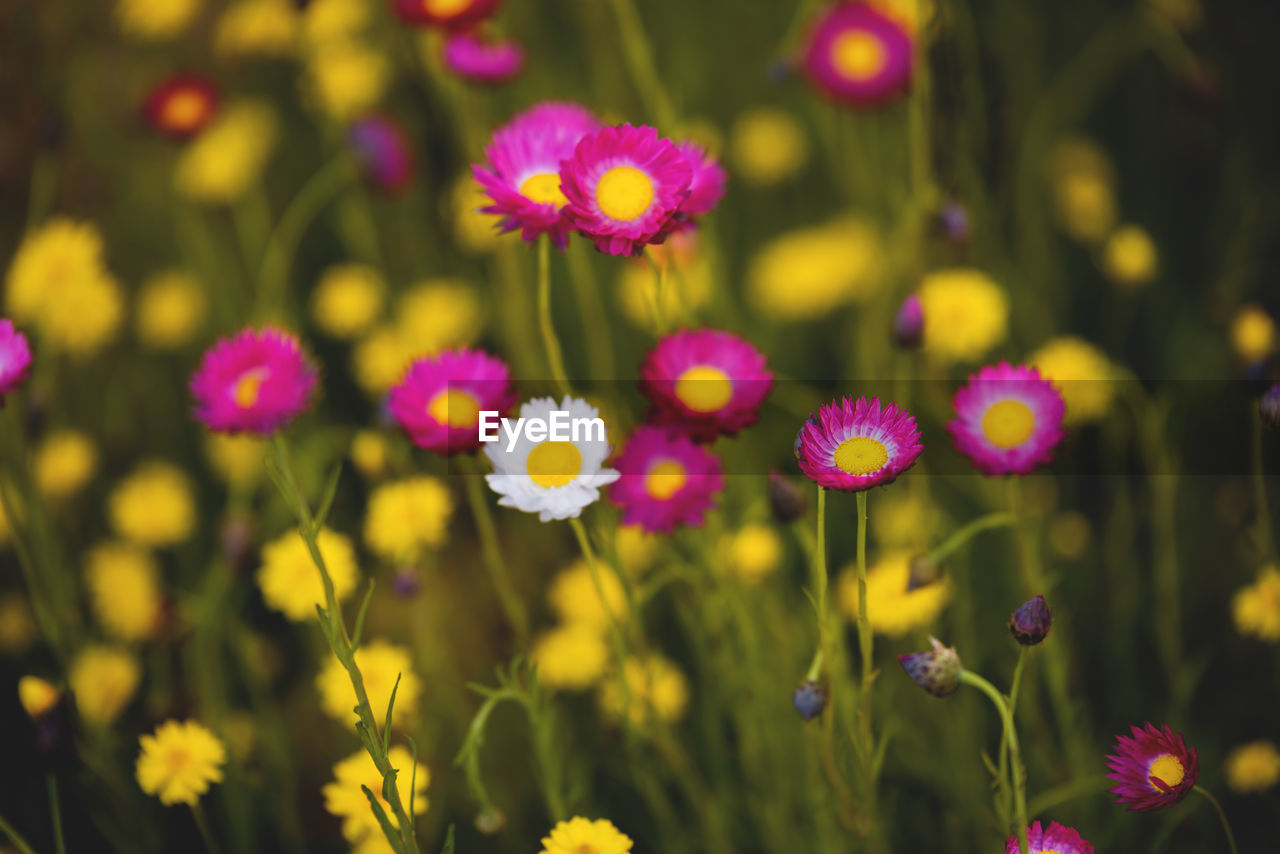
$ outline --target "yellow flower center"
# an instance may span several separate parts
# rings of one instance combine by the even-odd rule
[[[477,423],[479,411],[479,401],[475,396],[467,392],[458,390],[445,390],[436,394],[430,401],[427,408],[428,415],[440,424],[455,428],[469,427]]]
[[[520,188],[520,193],[532,202],[539,203],[554,204],[558,209],[568,203],[561,189],[559,175],[552,173],[537,173],[525,179]]]
[[[859,476],[871,474],[883,468],[888,460],[888,452],[884,444],[877,440],[869,437],[858,436],[843,441],[837,448],[834,454],[834,462],[837,467],[846,473]]]
[[[545,441],[534,447],[529,454],[526,463],[527,473],[536,485],[545,488],[552,488],[565,485],[572,481],[580,472],[582,459],[579,449],[571,442],[555,441]]]
[[[664,460],[653,466],[648,472],[645,479],[645,489],[651,498],[662,501],[669,499],[682,489],[687,481],[687,475],[685,469],[679,462],[672,460]]]
[[[256,405],[259,398],[261,387],[267,378],[268,374],[267,369],[259,367],[245,372],[237,381],[233,390],[233,398],[237,406],[244,408],[249,408]]]
[[[1183,781],[1185,774],[1184,766],[1177,757],[1171,754],[1163,754],[1155,759],[1150,766],[1148,772],[1148,781],[1154,790],[1162,792],[1175,788]]]
[[[992,405],[983,416],[982,429],[985,436],[992,444],[1005,449],[1016,447],[1026,441],[1032,435],[1035,425],[1035,419],[1030,409],[1020,401],[1012,400],[1005,400]]]
[[[574,849],[573,854],[599,854],[598,849],[593,845],[589,843],[581,843]]]
[[[831,51],[831,61],[839,73],[850,80],[861,81],[869,79],[881,72],[887,61],[887,53],[881,41],[871,33],[860,29],[853,29],[843,33],[834,40]]]
[[[442,17],[450,17],[465,11],[470,4],[472,0],[422,0],[422,7],[427,13]]]
[[[170,748],[165,757],[165,765],[168,771],[171,776],[176,776],[182,773],[189,764],[191,757],[190,753],[186,747],[178,746]]]
[[[205,99],[199,93],[192,91],[179,91],[166,100],[163,109],[163,123],[167,126],[180,129],[189,129],[198,123],[205,113],[206,107]]]
[[[633,220],[641,216],[652,204],[654,196],[653,183],[645,173],[635,168],[627,166],[619,166],[611,169],[600,178],[596,188],[596,201],[603,213],[612,219],[627,221]]]
[[[675,392],[678,399],[691,410],[701,413],[713,412],[720,409],[728,403],[732,395],[733,387],[727,375],[718,368],[705,365],[697,365],[686,370],[676,379]]]

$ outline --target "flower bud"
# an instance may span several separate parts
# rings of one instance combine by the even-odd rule
[[[1043,596],[1037,595],[1020,606],[1010,617],[1009,628],[1015,640],[1023,646],[1034,646],[1042,642],[1050,632],[1052,624],[1052,613]]]
[[[479,832],[487,836],[491,836],[500,832],[506,826],[506,819],[503,813],[494,808],[486,808],[476,816],[475,826]]]
[[[942,578],[943,572],[942,566],[931,558],[929,554],[920,554],[912,557],[909,564],[909,570],[908,581],[906,591],[910,592],[937,582]]]
[[[820,715],[825,707],[827,700],[827,692],[819,682],[810,680],[801,683],[797,686],[793,694],[793,703],[797,711],[806,722]]]
[[[938,222],[946,239],[954,244],[963,244],[968,242],[972,232],[969,212],[962,203],[954,201],[947,201],[938,212]]]
[[[1264,424],[1274,429],[1280,429],[1280,383],[1270,389],[1263,397],[1259,406],[1259,412]]]
[[[773,515],[779,522],[790,523],[803,516],[807,508],[807,503],[804,493],[791,479],[787,478],[775,469],[771,469],[769,475],[768,498]]]
[[[36,676],[27,675],[20,678],[18,684],[19,703],[35,725],[35,747],[50,770],[58,771],[68,769],[74,764],[76,753],[74,738],[74,724],[73,707],[69,693]]]
[[[893,322],[893,336],[895,344],[902,349],[918,349],[923,341],[924,324],[925,320],[921,301],[917,295],[912,294],[903,301]]]
[[[404,598],[413,598],[420,592],[422,585],[421,575],[414,568],[407,568],[397,571],[393,579],[392,587],[397,596]]]
[[[398,123],[388,117],[373,115],[360,120],[351,125],[347,133],[347,142],[359,161],[366,179],[377,189],[394,194],[405,188],[413,177],[415,166],[409,139]]]
[[[899,656],[899,661],[913,681],[930,694],[937,697],[946,697],[956,692],[959,686],[959,676],[962,665],[956,649],[945,646],[935,638],[931,637],[932,649],[925,652],[909,654]]]

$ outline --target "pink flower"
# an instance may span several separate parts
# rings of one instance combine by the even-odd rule
[[[715,495],[723,489],[724,482],[719,461],[713,454],[684,437],[657,426],[646,425],[637,428],[615,461],[620,477],[610,491],[610,499],[622,509],[623,524],[638,524],[647,531],[668,533],[680,524],[692,526],[700,525],[715,502]]]
[[[908,88],[913,70],[913,47],[911,37],[901,24],[867,2],[840,2],[823,12],[812,28],[803,57],[804,71],[816,86],[835,99],[858,107],[874,106],[898,96]]]
[[[893,403],[882,406],[880,399],[859,398],[856,402],[846,397],[824,406],[803,425],[796,440],[796,454],[800,467],[806,476],[825,488],[847,491],[861,491],[892,481],[913,464],[922,452],[919,430],[913,417]]]
[[[525,54],[521,46],[514,40],[487,40],[470,31],[451,35],[446,42],[443,49],[444,63],[451,71],[463,78],[475,83],[494,84],[507,81],[517,76],[524,66]]]
[[[16,391],[29,375],[32,362],[32,354],[26,337],[14,327],[13,323],[7,319],[0,319],[0,406],[5,396]]]
[[[710,442],[720,434],[732,435],[758,421],[760,407],[773,387],[773,375],[767,370],[765,357],[748,342],[727,332],[711,329],[680,331],[662,338],[648,355],[640,368],[640,389],[656,407],[656,422],[675,427],[697,441]]]
[[[586,109],[573,103],[543,102],[518,115],[496,131],[486,151],[486,165],[472,165],[474,177],[494,202],[482,211],[501,216],[501,227],[504,232],[519,228],[523,239],[532,242],[545,233],[558,248],[566,245],[571,227],[562,212],[567,200],[561,186],[561,162],[572,155],[579,140],[599,127],[599,121]]]
[[[1066,434],[1062,427],[1065,405],[1059,392],[1033,368],[1023,366],[1013,367],[1003,362],[996,366],[987,366],[969,378],[968,384],[956,393],[953,404],[957,417],[947,424],[957,450],[970,457],[976,467],[986,475],[1029,474],[1036,466],[1050,462],[1054,449]]]
[[[389,392],[388,409],[416,446],[432,452],[450,455],[472,451],[479,446],[479,412],[494,411],[505,414],[517,400],[507,366],[500,360],[481,351],[463,348],[443,352],[416,360],[403,377]]]
[[[501,0],[395,0],[395,11],[402,20],[412,25],[437,27],[456,30],[492,16],[500,4]]]
[[[302,350],[296,337],[278,329],[267,327],[260,330],[246,328],[231,338],[220,339],[204,356],[190,383],[190,390],[196,402],[194,416],[211,430],[232,433],[249,432],[265,436],[281,428],[307,408],[316,384],[316,371]]]
[[[391,193],[399,192],[411,181],[414,171],[414,162],[408,137],[398,122],[386,116],[371,115],[353,123],[347,130],[347,142],[361,163],[366,176],[378,189]]]
[[[153,129],[162,134],[177,139],[190,138],[206,127],[215,115],[220,104],[220,93],[213,81],[202,75],[190,73],[178,73],[165,79],[150,91],[142,107],[143,116]]]
[[[694,172],[673,142],[659,136],[655,128],[624,125],[603,129],[582,139],[561,168],[561,189],[569,201],[563,212],[579,232],[593,240],[598,250],[613,255],[638,255],[649,243],[660,243],[676,225],[673,218],[689,197]]]
[[[727,173],[717,160],[713,157],[699,144],[691,141],[682,141],[677,144],[677,149],[685,159],[692,172],[689,196],[680,207],[680,215],[689,217],[705,215],[713,210],[724,194],[727,180]]]
[[[1042,829],[1041,822],[1035,821],[1028,829],[1028,854],[1094,854],[1095,848],[1074,829],[1052,821],[1046,829]],[[1019,848],[1016,837],[1011,835],[1008,839],[1005,854],[1018,854]]]
[[[1198,779],[1198,757],[1195,749],[1187,747],[1181,735],[1173,732],[1167,725],[1160,730],[1148,722],[1142,728],[1131,726],[1132,737],[1117,735],[1115,752],[1105,757],[1111,773],[1106,776],[1118,784],[1109,791],[1117,797],[1117,803],[1128,804],[1129,810],[1150,811],[1175,805],[1189,793]]]

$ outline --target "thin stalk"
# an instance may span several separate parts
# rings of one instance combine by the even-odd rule
[[[1015,726],[1009,706],[1005,699],[991,683],[979,675],[968,670],[960,669],[959,681],[981,690],[990,699],[1001,719],[1008,746],[1009,761],[1012,767],[1014,802],[1014,833],[1018,841],[1020,854],[1028,854],[1029,848],[1027,829],[1026,788],[1025,771]]]
[[[856,492],[857,510],[857,569],[859,600],[857,627],[861,657],[861,678],[859,695],[861,736],[865,750],[864,759],[870,768],[873,749],[871,688],[873,676],[873,636],[869,620],[867,590],[866,541],[867,515],[867,491]],[[873,786],[875,781],[868,779],[868,784]]]
[[[625,673],[626,653],[626,643],[620,627],[612,609],[608,606],[600,575],[599,564],[584,526],[580,519],[576,517],[569,521],[589,570],[594,588],[607,618],[615,654],[619,685],[622,699],[622,719],[629,724],[631,696]]]
[[[1015,667],[1008,699],[1009,709],[1012,718],[1015,714],[1017,701],[1028,651],[1028,647],[1019,644],[1018,660]],[[999,761],[999,776],[1001,785],[1008,788],[1008,767],[1007,736],[1002,733]]]
[[[524,605],[512,584],[501,549],[495,524],[481,485],[481,475],[477,472],[464,474],[467,496],[480,540],[483,560],[492,582],[507,620],[516,634],[518,647],[523,650],[527,644],[529,627],[527,614]]]
[[[46,778],[52,825],[54,837],[55,851],[59,854],[66,854],[66,849],[63,831],[60,802],[56,777],[51,773],[47,773]]]
[[[549,370],[556,385],[558,394],[562,396],[569,395],[571,390],[564,367],[562,351],[559,340],[555,332],[551,309],[550,278],[550,245],[547,239],[538,240],[538,280],[537,289],[539,322]]]
[[[1193,790],[1209,801],[1214,808],[1227,838],[1231,854],[1238,854],[1238,849],[1232,829],[1224,811],[1218,800],[1207,790],[1198,785],[1194,785]]]
[[[637,10],[632,0],[609,0],[618,23],[625,61],[636,88],[647,101],[647,108],[659,127],[672,129],[676,122],[675,110],[658,74],[651,44]]]
[[[570,274],[583,325],[590,361],[596,376],[612,379],[615,375],[614,361],[611,343],[613,339],[607,312],[602,300],[590,258],[585,254],[588,244],[583,241],[575,241],[566,254]]]
[[[1014,524],[1015,518],[1012,513],[1000,511],[988,514],[970,522],[956,531],[933,550],[928,556],[930,561],[936,564],[948,557],[970,541],[975,536],[984,531]]]
[[[220,849],[212,833],[203,809],[198,802],[191,805],[191,810],[196,824],[207,850],[211,854],[220,854]]]
[[[7,836],[10,842],[17,847],[21,854],[36,854],[29,844],[3,816],[0,816],[0,832]]]

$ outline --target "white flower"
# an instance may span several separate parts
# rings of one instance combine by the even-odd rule
[[[499,504],[532,513],[537,512],[541,521],[561,520],[578,517],[584,508],[599,499],[599,488],[618,480],[619,474],[615,469],[601,468],[611,449],[606,436],[580,426],[571,441],[532,441],[525,429],[520,429],[513,447],[508,451],[508,437],[504,431],[499,431],[499,441],[485,443],[484,451],[494,468],[494,474],[487,475],[486,479],[491,488],[500,495]],[[599,419],[598,410],[582,399],[565,396],[558,406],[553,398],[534,398],[522,404],[519,415],[526,427],[534,418],[550,424],[553,412],[566,412],[570,423],[585,424],[577,419]]]

